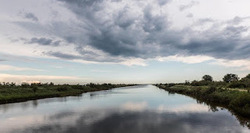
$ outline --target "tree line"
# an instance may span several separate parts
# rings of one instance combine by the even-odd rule
[[[214,81],[212,76],[208,75],[204,75],[200,81],[195,80],[191,82],[187,81],[185,83],[186,85],[199,86],[213,85],[218,86],[225,86],[229,88],[250,88],[250,74],[249,74],[246,76],[240,79],[238,75],[236,74],[229,73],[229,74],[224,75],[224,78],[223,76],[222,81]]]

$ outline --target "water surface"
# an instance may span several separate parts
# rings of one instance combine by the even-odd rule
[[[127,87],[112,89],[113,90],[86,93],[80,96],[76,97],[53,98],[31,101],[20,103],[8,104],[0,105],[0,132],[3,133],[167,133],[212,133],[249,133],[249,129],[240,125],[239,121],[228,111],[224,109],[220,109],[214,113],[207,105],[197,103],[196,100],[189,97],[177,94],[169,94],[168,92],[151,85],[141,85],[139,86]]]

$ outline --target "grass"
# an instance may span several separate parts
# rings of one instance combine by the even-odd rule
[[[104,90],[112,89],[112,88],[128,86],[129,85],[121,84],[98,84],[78,85],[57,85],[39,84],[14,86],[5,85],[1,85],[0,88],[0,104],[10,103],[17,102],[23,102],[23,101],[39,99],[46,98],[59,97],[70,96],[79,95],[85,92],[97,91]]]

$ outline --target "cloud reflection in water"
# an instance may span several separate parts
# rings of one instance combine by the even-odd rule
[[[238,133],[247,132],[235,121],[233,117],[228,116],[228,114],[222,113],[196,113],[192,112],[188,113],[166,112],[161,113],[153,111],[144,111],[140,110],[136,111],[125,111],[121,112],[116,109],[111,110],[91,110],[83,113],[83,112],[75,113],[77,112],[65,112],[52,116],[47,120],[48,124],[46,124],[46,121],[42,124],[32,127],[25,128],[21,131],[15,131],[13,132],[30,133],[49,133],[53,132],[70,133],[122,133],[137,133],[141,132],[146,133],[164,133],[168,132],[175,133],[188,133],[192,132],[194,133],[198,132],[207,133],[220,133],[229,132]],[[74,119],[71,119],[72,116],[78,116]]]

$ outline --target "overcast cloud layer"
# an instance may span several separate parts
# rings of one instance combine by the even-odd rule
[[[245,9],[245,5],[249,5],[250,3],[242,0],[233,3],[227,0],[221,0],[220,2],[213,0],[211,2],[191,0],[179,2],[174,0],[73,0],[42,0],[34,1],[30,0],[18,1],[10,1],[2,0],[0,26],[2,41],[11,42],[13,46],[6,47],[6,51],[2,50],[0,52],[6,52],[8,48],[12,49],[16,46],[29,49],[24,54],[29,53],[36,56],[53,57],[70,60],[79,60],[93,62],[100,62],[121,63],[133,59],[139,60],[156,59],[160,57],[185,56],[203,56],[223,60],[250,60],[250,38],[249,34],[250,18],[250,11]]]

